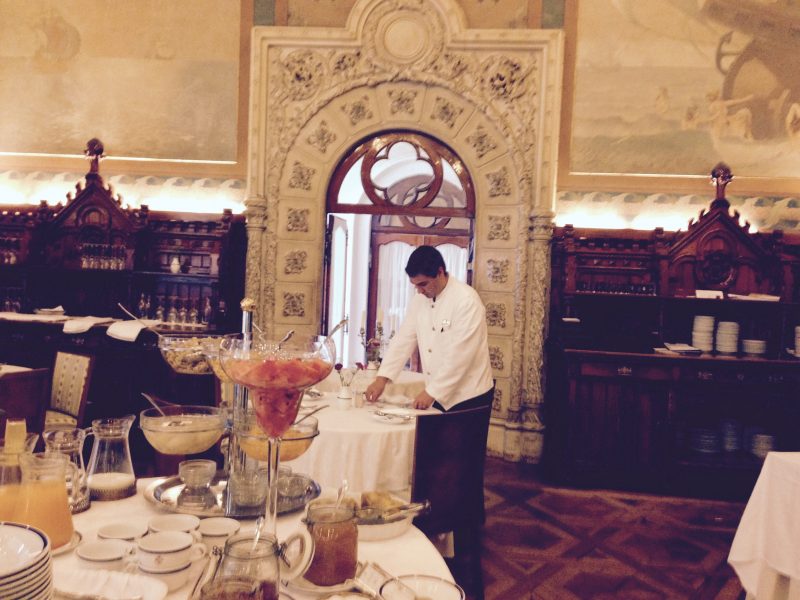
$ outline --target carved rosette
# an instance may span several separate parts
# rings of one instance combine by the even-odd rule
[[[364,31],[369,32],[364,41],[364,50],[378,66],[389,71],[396,71],[398,67],[412,65],[419,69],[427,69],[443,51],[445,34],[440,14],[428,3],[404,0],[383,0],[365,19]]]

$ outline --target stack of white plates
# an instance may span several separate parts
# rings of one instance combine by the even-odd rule
[[[753,434],[751,438],[751,450],[752,454],[762,459],[766,458],[767,453],[775,449],[775,437],[769,434],[763,434],[759,433],[757,434]]]
[[[742,427],[740,423],[734,419],[723,419],[720,428],[721,436],[722,450],[726,452],[734,452],[741,449],[742,441]]]
[[[24,524],[0,521],[0,597],[4,600],[46,600],[52,597],[52,565],[49,539],[42,531]]]
[[[706,352],[711,352],[714,348],[713,332],[714,328],[714,316],[696,315],[694,318],[692,334],[692,346]]]
[[[721,448],[720,441],[720,436],[718,430],[707,428],[699,427],[690,429],[690,449],[695,452],[706,454],[714,454],[719,453]]]
[[[739,324],[735,322],[725,321],[720,321],[717,326],[716,343],[716,351],[725,354],[736,354],[738,350]]]

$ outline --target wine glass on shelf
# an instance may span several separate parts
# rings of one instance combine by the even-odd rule
[[[267,436],[268,475],[267,480],[268,489],[264,525],[266,532],[274,536],[276,532],[277,502],[278,498],[277,483],[281,437],[291,428],[296,419],[302,397],[305,390],[324,379],[332,370],[336,354],[334,343],[330,337],[296,335],[285,341],[272,340],[263,334],[240,334],[225,335],[220,346],[220,358],[223,369],[231,379],[249,390],[249,398],[259,426]]]

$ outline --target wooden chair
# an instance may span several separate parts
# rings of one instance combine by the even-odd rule
[[[485,519],[484,496],[484,468],[491,406],[467,410],[417,417],[412,485],[412,501],[430,500],[430,512],[416,518],[415,523],[427,536],[453,531],[454,556],[451,566],[455,566],[454,575],[472,598],[483,598],[483,586],[480,560],[481,546],[481,529]]]
[[[49,406],[45,414],[45,428],[64,425],[78,427],[83,426],[83,420],[86,408],[94,361],[93,357],[84,355],[57,351],[54,365]]]
[[[28,432],[41,433],[43,429],[45,412],[47,405],[51,379],[51,373],[49,369],[41,368],[3,374],[0,378],[0,407],[5,413],[5,418],[25,418]],[[0,432],[0,437],[2,437],[6,422],[2,422]]]

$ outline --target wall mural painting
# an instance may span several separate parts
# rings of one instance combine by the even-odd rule
[[[99,136],[112,156],[169,160],[236,161],[239,111],[240,36],[243,14],[249,13],[237,2],[210,0],[138,0],[134,2],[97,2],[93,0],[68,0],[57,2],[31,2],[27,0],[2,0],[0,12],[0,152],[15,154],[37,153],[79,155],[88,137]]]
[[[571,119],[566,123],[570,174],[667,175],[707,176],[709,168],[721,160],[729,164],[737,176],[770,178],[795,177],[800,173],[800,43],[795,33],[800,23],[800,4],[785,0],[567,0],[567,26],[576,28]]]

